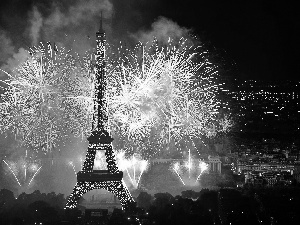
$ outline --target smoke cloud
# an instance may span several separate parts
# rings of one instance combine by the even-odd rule
[[[40,31],[42,27],[43,23],[43,19],[41,14],[38,10],[36,6],[34,6],[33,9],[32,16],[30,20],[31,28],[30,26],[30,31],[29,35],[32,41],[32,45],[37,45],[40,38]]]
[[[5,31],[1,30],[0,31],[0,65],[6,62],[8,58],[10,58],[14,53],[14,47],[11,40],[8,36]],[[0,77],[3,76],[2,72],[1,74],[0,72]]]
[[[163,17],[159,17],[151,26],[151,30],[141,30],[131,35],[134,39],[141,42],[146,43],[152,42],[155,39],[160,43],[164,45],[168,43],[169,39],[175,40],[179,40],[181,38],[188,38],[189,36],[190,29],[184,28],[185,27],[180,27],[177,23],[167,18]]]
[[[88,21],[92,21],[95,16],[100,16],[100,13],[102,10],[106,18],[110,16],[113,8],[111,3],[107,0],[91,0],[89,1],[79,0],[69,7],[63,12],[61,8],[56,4],[53,6],[54,10],[44,23],[53,28],[58,28],[65,27],[71,25],[78,25],[83,22]]]
[[[121,3],[111,0],[85,0],[63,1],[54,0],[43,4],[31,4],[29,11],[25,31],[23,35],[28,37],[19,37],[16,42],[16,37],[11,38],[4,32],[0,32],[0,67],[8,72],[10,72],[27,59],[28,55],[25,49],[28,49],[28,45],[35,46],[42,42],[44,43],[49,41],[83,55],[88,50],[95,48],[95,32],[99,27],[100,12],[103,12],[103,25],[106,32],[109,42],[118,43],[120,36],[127,35],[126,40],[130,42],[151,42],[155,39],[162,45],[168,44],[169,38],[177,41],[181,38],[189,39],[190,29],[180,26],[175,22],[165,17],[159,16],[151,25],[152,19],[146,17],[145,19],[137,6],[137,2],[130,4],[127,2]],[[132,15],[140,15],[141,20],[145,22],[146,27],[138,21],[130,19]],[[119,24],[122,20],[122,30],[119,25],[113,27],[113,24]],[[126,8],[127,13],[123,14]],[[144,28],[150,26],[150,29]],[[120,31],[125,33],[121,35]],[[117,7],[117,11],[113,10]]]
[[[99,29],[100,13],[103,12],[103,16],[104,26],[107,32],[109,32],[111,28],[107,24],[111,16],[113,8],[112,4],[107,0],[94,0],[86,1],[80,0],[67,7],[62,7],[57,4],[53,4],[51,12],[44,20],[44,25],[42,29],[44,37],[50,38],[51,40],[55,41],[57,45],[62,45],[73,50],[78,53],[81,54],[94,47],[94,43],[95,30]]]
[[[15,48],[11,40],[7,35],[5,31],[0,31],[0,65],[3,64],[0,68],[1,69],[7,72],[11,73],[13,70],[15,68],[22,63],[28,58],[29,54],[24,48],[20,48],[17,53],[16,51],[15,53]],[[1,72],[0,73],[0,77],[6,76],[5,75],[5,73]]]
[[[14,53],[12,57],[8,59],[5,65],[1,67],[3,68],[2,69],[9,73],[12,73],[16,67],[17,67],[26,61],[30,55],[28,50],[23,49],[25,48],[20,48],[17,53]]]
[[[21,45],[15,42],[16,46],[5,30],[4,31],[0,30],[0,68],[10,73],[18,66],[26,60],[29,54],[25,49],[29,50],[28,41],[31,46],[37,46],[41,42],[45,43],[49,41],[78,53],[83,55],[86,51],[95,47],[95,32],[99,27],[100,17],[100,13],[103,12],[103,25],[108,34],[111,30],[110,25],[110,21],[113,10],[113,6],[109,0],[77,0],[73,1],[52,1],[49,6],[39,4],[33,5],[27,14],[27,26],[23,35],[18,38],[13,38],[19,42],[21,38],[22,48],[16,47]],[[2,72],[0,76],[4,76]],[[16,33],[16,30],[11,31]],[[22,27],[18,30],[21,31]]]

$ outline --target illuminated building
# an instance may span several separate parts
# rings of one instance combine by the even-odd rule
[[[208,161],[207,161],[209,165],[209,172],[212,173],[221,173],[221,161],[219,156],[208,156]]]
[[[94,189],[104,189],[114,194],[119,200],[124,210],[130,207],[134,201],[122,178],[123,178],[123,172],[118,170],[116,163],[112,145],[113,138],[110,135],[108,131],[108,117],[106,97],[107,80],[105,70],[105,45],[106,39],[104,30],[102,28],[102,17],[99,31],[96,34],[97,48],[96,57],[95,86],[94,111],[92,129],[92,133],[88,140],[89,144],[82,170],[77,173],[77,182],[66,204],[66,208],[75,208],[80,197],[84,194]],[[96,151],[105,151],[105,154],[107,166],[107,170],[93,170]]]

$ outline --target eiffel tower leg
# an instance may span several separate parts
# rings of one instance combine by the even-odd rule
[[[108,181],[106,186],[101,188],[105,189],[114,194],[119,200],[122,206],[122,208],[126,210],[126,209],[130,208],[133,203],[134,205],[134,201],[129,191],[126,186],[126,185],[123,184],[123,181]]]
[[[114,173],[118,172],[118,169],[116,163],[114,152],[112,148],[112,146],[113,145],[109,144],[107,146],[106,144],[106,149],[105,153],[106,159],[108,170],[110,173]]]
[[[89,191],[93,190],[93,189],[90,184],[90,182],[77,182],[74,188],[72,193],[69,197],[67,201],[66,207],[64,208],[69,208],[71,209],[76,207],[79,199],[80,199],[81,195],[82,196]]]
[[[92,172],[93,170],[94,162],[96,154],[96,151],[91,144],[89,144],[87,154],[86,152],[86,156],[83,166],[83,171],[88,172]]]

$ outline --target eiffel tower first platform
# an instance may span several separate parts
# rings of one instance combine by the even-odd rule
[[[75,208],[80,197],[86,193],[94,189],[104,189],[114,194],[119,200],[124,210],[128,209],[134,202],[134,201],[130,193],[122,179],[123,177],[123,172],[118,170],[115,159],[115,157],[112,146],[113,139],[108,132],[108,115],[107,104],[105,95],[106,91],[107,83],[105,68],[105,45],[106,39],[104,30],[102,28],[102,14],[101,17],[100,29],[96,34],[97,47],[96,51],[96,68],[94,111],[91,137],[87,138],[89,143],[88,148],[82,170],[77,173],[77,182],[72,193],[68,199],[65,208]],[[107,170],[93,170],[96,151],[105,151],[105,154],[107,166]]]

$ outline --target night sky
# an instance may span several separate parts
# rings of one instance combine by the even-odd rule
[[[176,36],[181,36],[188,32],[197,35],[202,42],[217,55],[226,61],[227,66],[234,76],[243,79],[284,80],[288,79],[299,80],[299,68],[298,64],[299,44],[296,34],[300,27],[300,20],[296,5],[283,2],[255,0],[249,1],[217,1],[187,0],[183,1],[169,0],[95,0],[88,1],[72,0],[1,0],[0,5],[0,65],[7,70],[12,69],[22,58],[23,50],[40,42],[50,41],[63,45],[80,53],[94,46],[95,32],[99,26],[100,11],[104,11],[104,26],[107,32],[108,41],[136,42],[140,40],[148,40],[151,35]]]

